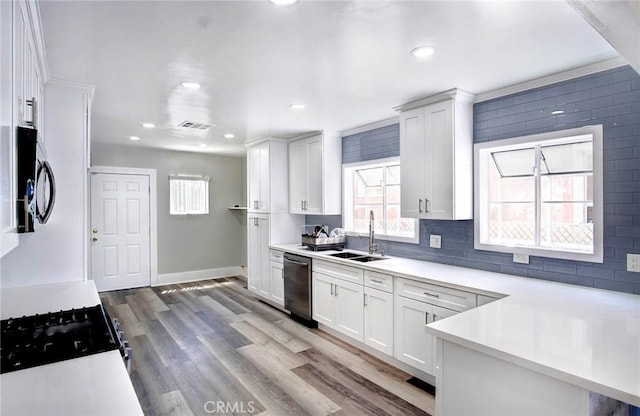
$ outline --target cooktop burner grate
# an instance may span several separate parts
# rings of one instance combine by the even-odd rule
[[[100,304],[95,306],[17,318],[9,318],[0,322],[0,374],[70,359],[122,348],[110,318]]]

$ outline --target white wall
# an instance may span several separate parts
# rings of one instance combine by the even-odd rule
[[[48,160],[55,176],[57,193],[54,208],[47,224],[36,224],[36,233],[20,234],[20,245],[1,258],[1,272],[0,282],[3,287],[10,287],[78,280],[85,279],[85,240],[84,236],[86,165],[85,129],[84,114],[86,89],[71,87],[55,83],[48,83],[45,88],[45,117],[46,133],[45,142]]]
[[[158,271],[160,283],[178,280],[188,280],[239,272],[239,267],[246,264],[246,211],[234,211],[227,208],[236,204],[246,206],[246,191],[245,158],[231,157],[207,154],[101,144],[92,144],[92,166],[115,166],[153,169],[157,169],[158,245]],[[210,215],[169,216],[169,182],[167,177],[171,174],[201,175],[210,177]]]

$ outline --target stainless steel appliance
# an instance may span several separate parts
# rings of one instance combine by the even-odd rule
[[[317,322],[313,321],[312,316],[312,295],[311,272],[311,258],[305,257],[290,253],[284,253],[283,257],[284,275],[284,306],[291,314],[294,319],[310,327],[317,327]]]

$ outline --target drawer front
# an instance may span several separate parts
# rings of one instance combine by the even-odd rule
[[[283,256],[284,252],[276,250],[271,249],[270,252],[270,260],[274,262],[283,263]]]
[[[396,281],[396,294],[415,300],[440,306],[457,311],[461,311],[472,308],[476,306],[476,294],[446,287],[432,284],[397,278]]]
[[[376,272],[368,270],[364,270],[364,284],[365,286],[381,290],[386,292],[393,293],[393,277],[390,275]]]
[[[357,268],[315,259],[312,262],[312,271],[322,273],[326,275],[354,283],[363,284],[363,280],[364,270]]]

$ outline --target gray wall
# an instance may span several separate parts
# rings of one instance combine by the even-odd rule
[[[227,208],[236,205],[246,205],[246,159],[197,153],[171,151],[152,149],[96,144],[92,148],[92,165],[97,166],[114,166],[157,169],[158,243],[158,274],[165,274],[246,265],[246,211],[234,211]],[[168,178],[170,174],[182,174],[210,176],[210,215],[178,216],[169,216],[169,182]]]
[[[603,123],[604,144],[604,264],[553,259],[531,256],[529,265],[513,264],[511,254],[474,250],[474,221],[454,221],[420,220],[420,241],[419,245],[384,241],[378,241],[380,247],[388,254],[466,267],[624,292],[640,294],[640,273],[626,272],[626,253],[640,253],[640,75],[628,66],[610,70],[476,104],[474,108],[474,143]],[[388,127],[343,138],[343,159],[352,162],[371,159],[371,153],[377,158],[398,156],[399,130]],[[367,239],[348,237],[348,248],[367,250]],[[429,234],[442,235],[442,249],[429,248]],[[557,109],[565,110],[565,114],[551,116],[550,112]],[[317,222],[322,222],[322,218],[313,218]]]

